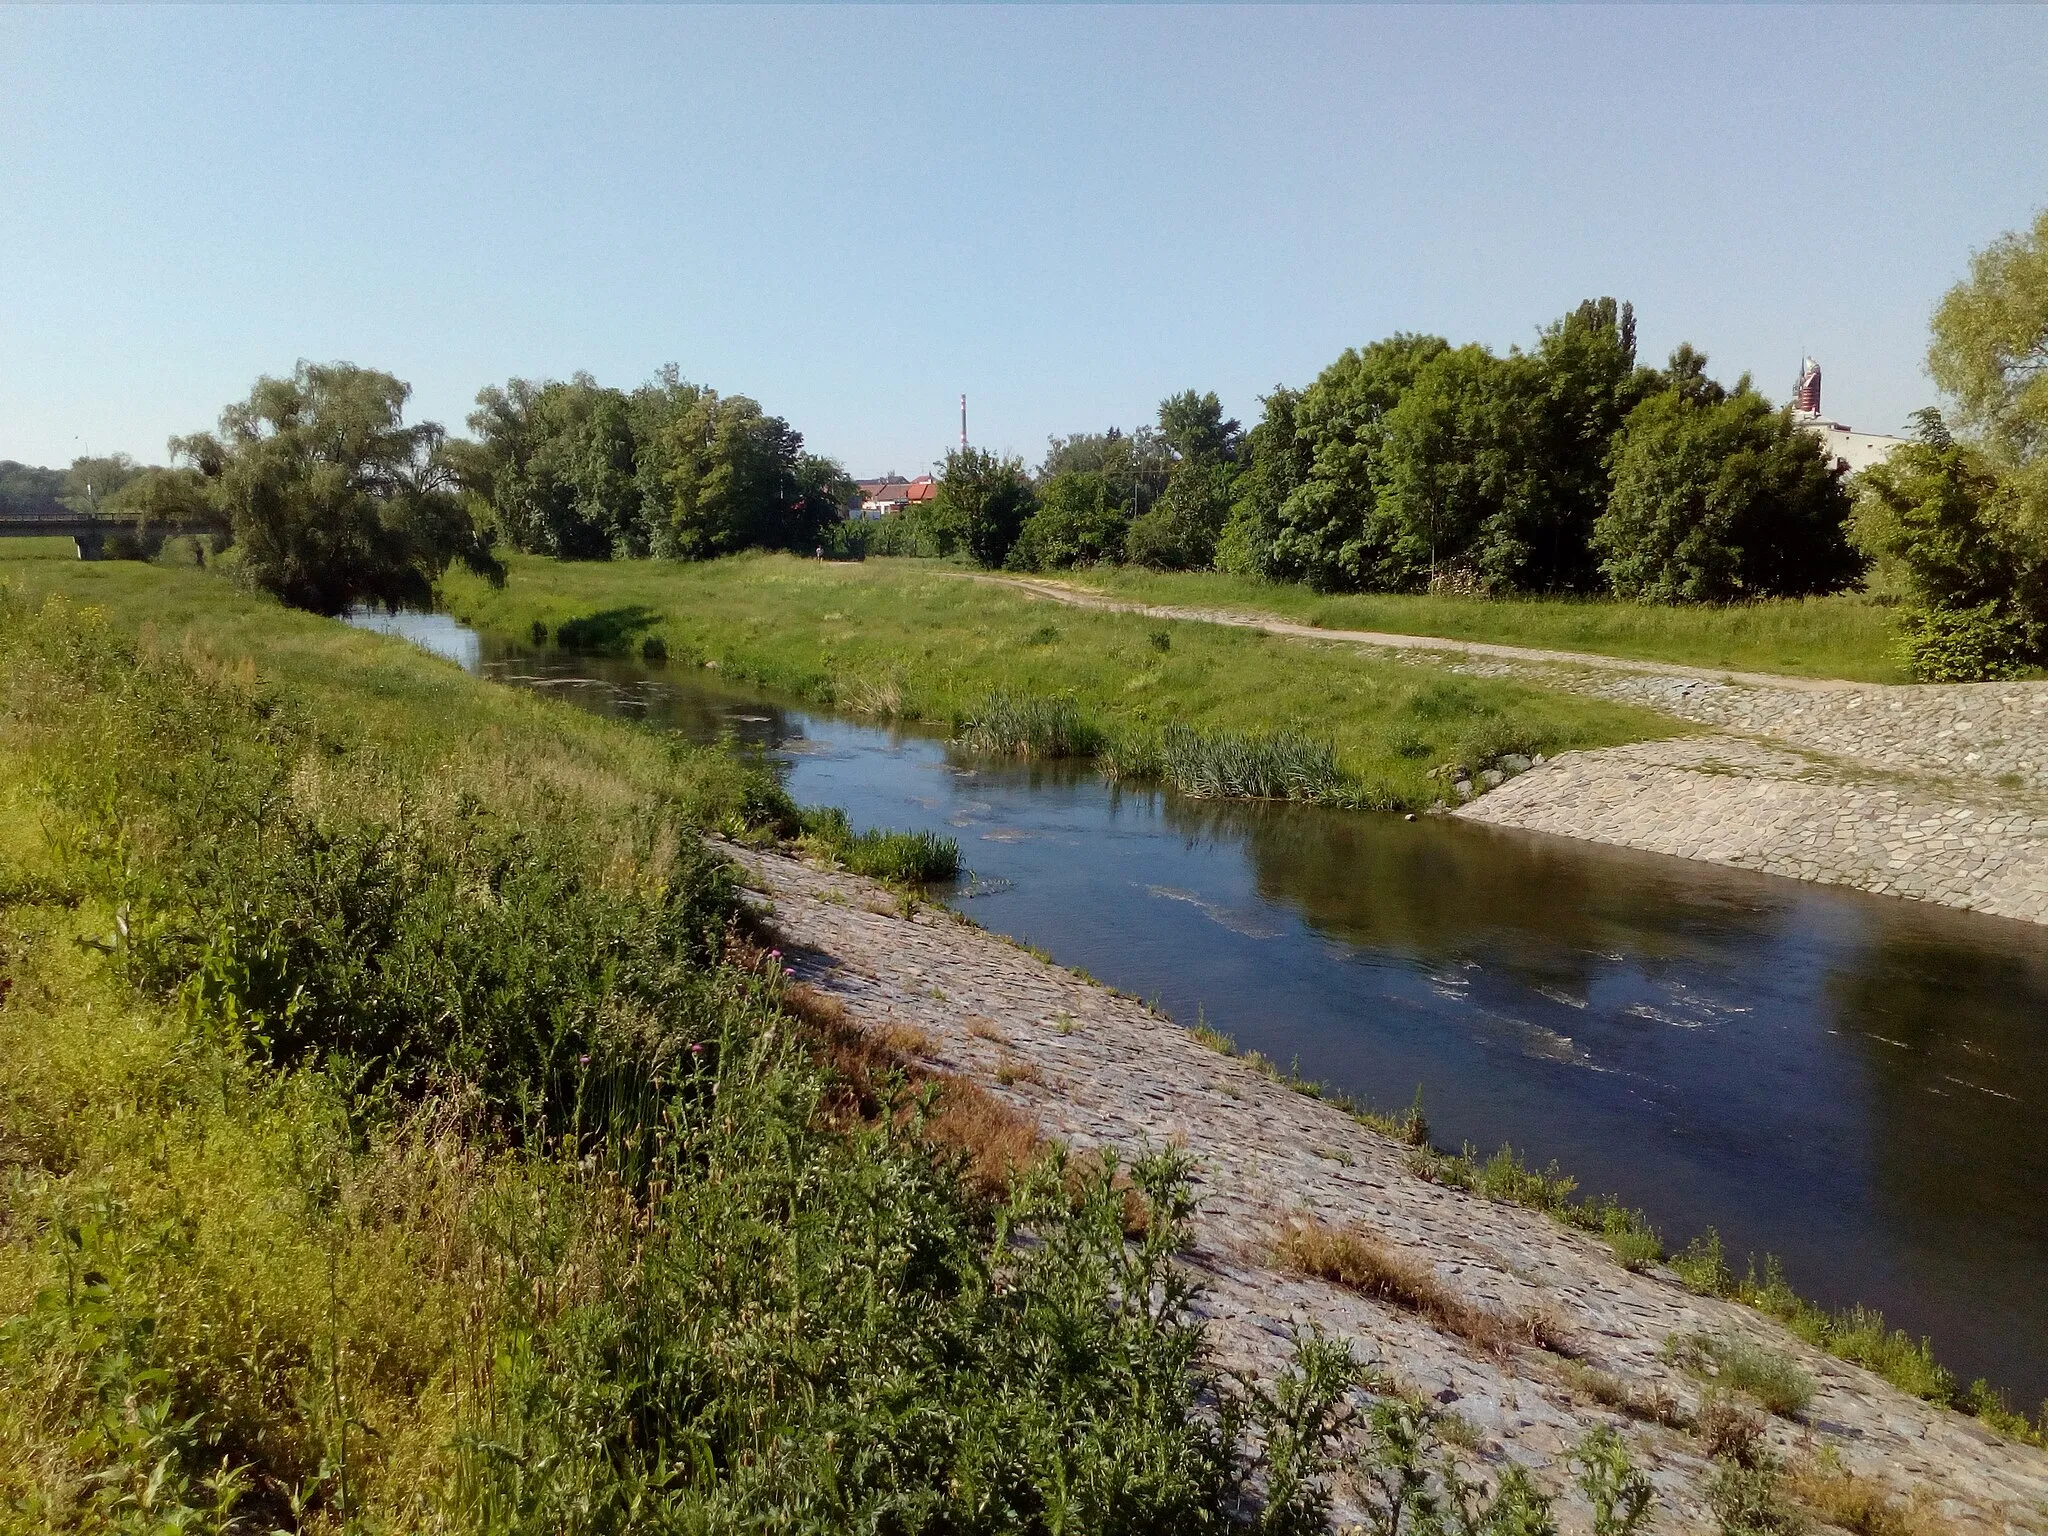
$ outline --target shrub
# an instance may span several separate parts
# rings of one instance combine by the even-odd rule
[[[1816,1387],[1811,1377],[1784,1354],[1748,1338],[1736,1338],[1717,1343],[1710,1352],[1719,1370],[1718,1380],[1754,1398],[1771,1413],[1791,1418],[1810,1404]]]
[[[1722,600],[1835,592],[1855,581],[1863,564],[1845,535],[1850,500],[1813,437],[1743,385],[1727,395],[1676,386],[1637,405],[1627,418],[1611,453],[1613,484],[1608,506],[1594,526],[1593,541],[1609,583],[1618,596],[1657,602]]]
[[[1039,509],[1028,519],[1006,562],[1012,569],[1047,570],[1116,559],[1122,554],[1129,514],[1109,479],[1099,470],[1056,473],[1042,487]]]
[[[1932,607],[1908,609],[1900,619],[1899,658],[1912,676],[1922,682],[1973,682],[2024,676],[2040,654],[2032,626],[1992,601],[1965,608]]]

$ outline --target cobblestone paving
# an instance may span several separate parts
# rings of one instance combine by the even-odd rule
[[[1973,1530],[2048,1530],[2048,1457],[1897,1392],[1870,1374],[1812,1350],[1754,1312],[1687,1293],[1668,1276],[1631,1274],[1601,1245],[1535,1214],[1429,1184],[1407,1170],[1405,1149],[1336,1111],[1207,1049],[1174,1023],[932,908],[905,918],[876,886],[770,854],[735,848],[799,976],[841,999],[857,1023],[920,1030],[934,1065],[975,1079],[1073,1148],[1113,1148],[1126,1157],[1178,1141],[1196,1160],[1200,1204],[1189,1262],[1207,1287],[1202,1302],[1222,1365],[1269,1380],[1285,1362],[1291,1329],[1314,1321],[1472,1425],[1481,1459],[1495,1468],[1518,1461],[1556,1493],[1567,1532],[1587,1531],[1591,1512],[1568,1486],[1565,1453],[1594,1424],[1616,1426],[1658,1486],[1657,1530],[1694,1532],[1713,1527],[1701,1493],[1711,1469],[1690,1435],[1603,1409],[1564,1359],[1529,1347],[1501,1361],[1404,1313],[1327,1284],[1277,1272],[1267,1261],[1273,1234],[1298,1213],[1365,1226],[1429,1263],[1440,1281],[1468,1301],[1510,1314],[1537,1310],[1565,1334],[1581,1364],[1646,1399],[1662,1393],[1685,1410],[1698,1403],[1699,1383],[1659,1358],[1670,1334],[1746,1335],[1799,1362],[1820,1388],[1799,1421],[1773,1420],[1770,1434],[1782,1455],[1804,1456],[1832,1446],[1849,1468],[1905,1492],[1926,1488],[1946,1516]]]

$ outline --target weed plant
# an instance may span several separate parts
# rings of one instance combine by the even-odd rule
[[[1982,1379],[1966,1386],[1936,1358],[1931,1341],[1889,1327],[1880,1311],[1860,1306],[1829,1310],[1798,1295],[1784,1275],[1778,1259],[1766,1255],[1760,1275],[1754,1258],[1741,1278],[1731,1268],[1718,1234],[1709,1229],[1672,1260],[1670,1265],[1690,1290],[1739,1302],[1775,1318],[1808,1343],[1869,1370],[1911,1395],[1973,1415],[2008,1438],[2048,1447],[2048,1402],[2035,1420],[2013,1408]]]
[[[1366,1516],[1362,1529],[1376,1536],[1557,1536],[1551,1499],[1512,1461],[1488,1479],[1478,1479],[1458,1453],[1458,1421],[1352,1357],[1348,1345],[1312,1330],[1295,1338],[1293,1362],[1257,1409],[1266,1447],[1266,1478],[1276,1498],[1254,1528],[1286,1536],[1306,1536],[1327,1530],[1333,1478],[1348,1481]],[[1570,1458],[1578,1486],[1595,1510],[1597,1536],[1635,1536],[1654,1508],[1655,1494],[1613,1431],[1596,1431],[1574,1447]]]

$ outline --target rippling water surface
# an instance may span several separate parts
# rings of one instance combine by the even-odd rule
[[[1959,1372],[1985,1375],[2030,1406],[2048,1393],[2048,929],[1582,843],[1440,820],[1185,800],[1165,792],[1112,788],[1084,770],[993,763],[959,756],[930,734],[885,730],[716,688],[698,671],[530,652],[474,635],[442,616],[362,621],[405,634],[488,676],[610,715],[646,719],[706,741],[728,732],[777,754],[799,802],[844,806],[857,827],[931,828],[956,836],[973,877],[949,897],[986,927],[1020,937],[1189,1023],[1200,1020],[1371,1103],[1399,1108],[1420,1086],[1438,1143],[1514,1144],[1649,1212],[1673,1244],[1712,1224],[1735,1255],[1777,1253],[1800,1290],[1830,1303],[1866,1302],[1935,1343]]]

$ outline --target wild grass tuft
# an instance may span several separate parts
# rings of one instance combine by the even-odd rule
[[[1292,733],[1254,734],[1208,731],[1175,723],[1161,733],[1158,752],[1158,775],[1181,793],[1195,799],[1229,798],[1316,801],[1338,797],[1343,784],[1330,744]]]
[[[843,811],[833,807],[803,811],[801,844],[815,850],[851,872],[897,885],[919,887],[956,880],[961,870],[957,839],[926,831],[897,832],[877,828],[855,835]]]
[[[1416,1313],[1435,1326],[1505,1360],[1517,1346],[1532,1345],[1566,1355],[1572,1351],[1556,1324],[1535,1311],[1509,1317],[1465,1300],[1441,1282],[1426,1261],[1394,1250],[1383,1237],[1358,1225],[1336,1227],[1313,1218],[1297,1218],[1286,1227],[1274,1244],[1274,1261],[1282,1267],[1337,1284],[1372,1299]]]
[[[1103,734],[1069,697],[991,693],[956,724],[955,739],[966,750],[999,756],[1020,756],[1047,759],[1092,757],[1103,743]]]

